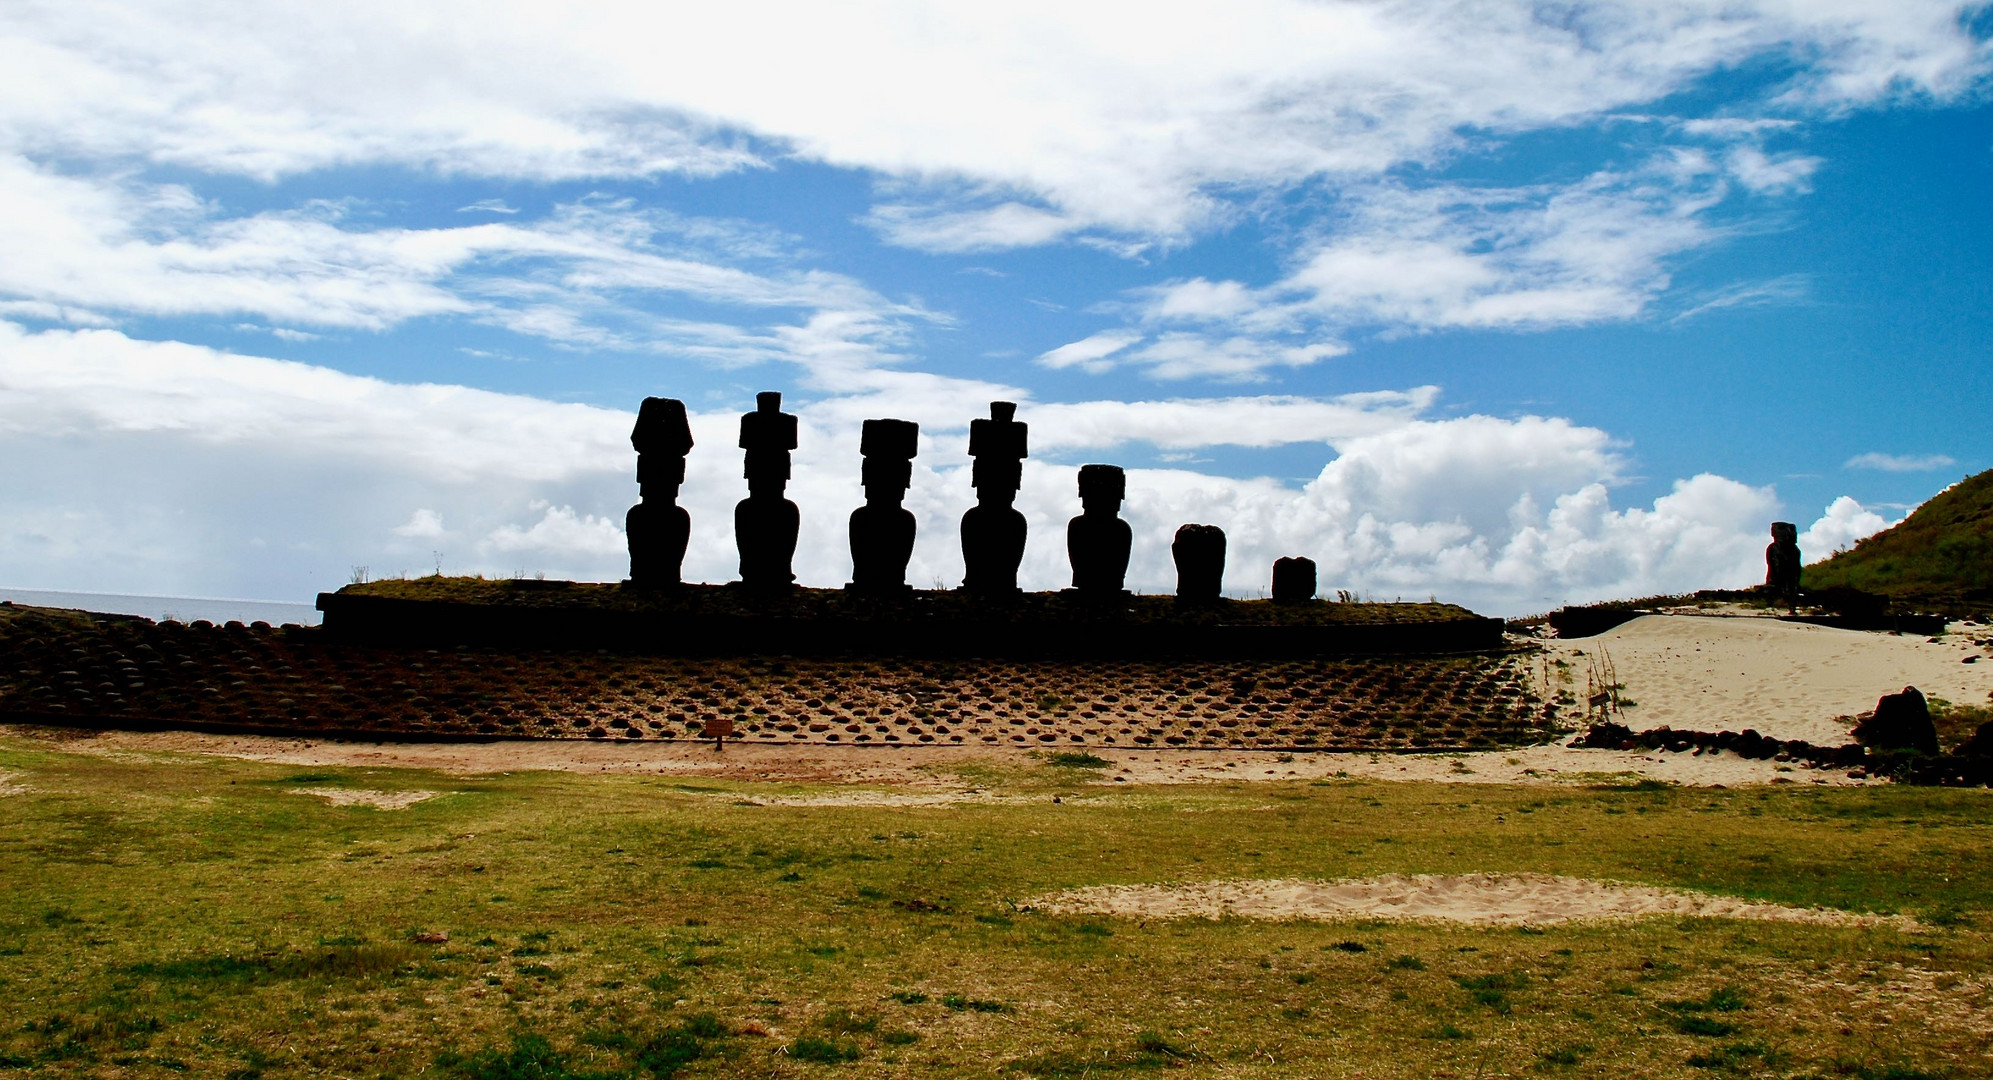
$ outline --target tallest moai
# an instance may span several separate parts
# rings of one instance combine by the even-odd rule
[[[630,440],[638,454],[637,474],[642,499],[626,515],[626,533],[631,560],[630,581],[637,585],[673,586],[680,583],[691,523],[687,511],[675,503],[685,476],[685,458],[694,444],[683,402],[676,399],[648,397],[643,400]]]
[[[999,401],[990,403],[990,418],[971,421],[969,453],[973,457],[972,480],[979,501],[962,518],[961,535],[965,567],[964,589],[982,594],[1017,593],[1017,574],[1024,552],[1028,526],[1025,517],[1012,506],[1021,483],[1021,462],[1027,455],[1028,425],[1015,420],[1016,404]]]
[[[735,506],[735,526],[742,584],[752,588],[783,589],[793,584],[792,560],[798,540],[800,519],[798,506],[784,496],[791,473],[790,452],[797,447],[797,417],[782,412],[780,392],[764,392],[757,394],[757,410],[741,416],[739,446],[745,451],[744,470],[750,495]]]

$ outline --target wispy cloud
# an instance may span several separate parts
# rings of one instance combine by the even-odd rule
[[[1955,458],[1940,454],[1918,455],[1897,455],[1879,452],[1867,452],[1850,458],[1844,464],[1845,468],[1877,470],[1892,472],[1922,472],[1951,467],[1957,464]]]

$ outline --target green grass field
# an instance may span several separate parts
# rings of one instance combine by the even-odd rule
[[[0,738],[0,889],[0,1075],[259,1077],[962,1076],[1596,1076],[1962,1077],[1988,1075],[1992,811],[1988,792],[1909,788],[1684,790],[1649,785],[1537,788],[1326,782],[1143,788],[1089,785],[1084,756],[965,767],[955,779],[1007,798],[948,807],[776,806],[761,801],[806,789],[621,775],[521,774],[465,778],[409,771],[289,767],[187,756],[92,753],[90,739]],[[1051,916],[1018,907],[1046,891],[1101,883],[1525,870],[1697,889],[1796,904],[1916,914],[1925,931],[1677,919],[1503,930],[1377,922],[1149,921]],[[442,791],[402,811],[333,805],[299,788]]]

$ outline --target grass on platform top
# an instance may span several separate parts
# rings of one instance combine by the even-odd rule
[[[1303,604],[1278,604],[1266,599],[1223,599],[1210,606],[1179,606],[1172,596],[1130,595],[1122,603],[1100,604],[1060,592],[1023,593],[1007,600],[988,601],[958,590],[913,590],[899,597],[867,597],[836,589],[799,587],[778,595],[755,595],[735,585],[687,585],[674,589],[643,589],[620,584],[450,576],[433,576],[349,584],[339,594],[450,603],[654,613],[661,615],[720,617],[753,616],[857,621],[1092,622],[1297,626],[1444,622],[1478,617],[1459,605],[1437,603],[1311,601]]]

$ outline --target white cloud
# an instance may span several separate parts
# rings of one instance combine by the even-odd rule
[[[1012,201],[983,209],[949,210],[917,205],[887,204],[875,207],[864,220],[894,244],[923,251],[941,253],[963,253],[1035,246],[1060,238],[1075,229],[1076,223],[1065,215]]]
[[[1810,111],[1920,95],[1942,98],[1966,91],[1987,71],[1989,50],[1965,28],[1964,4],[1935,0],[1894,3],[1606,2],[1577,5],[1411,0],[1356,5],[1267,0],[1226,6],[1038,2],[940,7],[903,0],[836,5],[685,5],[472,3],[217,4],[29,3],[10,5],[0,43],[0,143],[53,159],[132,159],[266,178],[349,164],[392,164],[450,173],[543,178],[713,173],[759,166],[780,153],[877,171],[915,186],[895,194],[932,189],[906,241],[956,249],[1045,240],[1085,228],[1178,236],[1225,218],[1224,190],[1285,185],[1310,176],[1375,176],[1396,164],[1432,162],[1479,134],[1557,128],[1661,99],[1716,71],[1774,63],[1793,71],[1779,107]],[[1017,191],[1011,210],[963,191]]]
[[[441,516],[434,509],[418,508],[411,515],[409,521],[393,529],[393,534],[406,539],[421,540],[431,540],[440,539],[446,535]]]
[[[472,213],[479,212],[512,215],[519,213],[519,209],[508,205],[502,199],[494,198],[487,198],[478,200],[458,208],[458,213]]]
[[[1208,378],[1231,381],[1259,381],[1268,369],[1283,367],[1303,367],[1350,351],[1340,343],[1324,342],[1297,345],[1242,336],[1226,338],[1174,332],[1164,334],[1131,355],[1131,361],[1147,364],[1151,375],[1160,379]]]
[[[447,570],[618,580],[627,570],[618,522],[636,497],[627,413],[449,386],[394,384],[295,363],[132,339],[108,330],[27,332],[0,322],[0,579],[31,586],[155,593],[294,596],[343,584],[350,566],[428,573],[438,552]],[[1034,442],[1018,504],[1032,525],[1024,579],[1034,589],[1066,585],[1063,524],[1078,509],[1073,467],[1046,459],[1081,450],[1111,460],[1113,447],[1140,440],[1171,450],[1319,442],[1336,455],[1301,488],[1266,478],[1237,479],[1176,469],[1130,469],[1126,515],[1137,536],[1129,582],[1148,592],[1173,588],[1168,539],[1187,520],[1221,524],[1230,538],[1229,586],[1250,594],[1278,555],[1307,554],[1322,566],[1325,586],[1384,596],[1437,594],[1496,614],[1538,610],[1557,602],[1746,583],[1762,575],[1763,530],[1779,509],[1773,492],[1707,474],[1686,480],[1647,507],[1614,508],[1610,494],[1623,466],[1607,433],[1552,417],[1425,419],[1437,391],[1427,388],[1333,399],[1271,398],[1024,405]],[[844,521],[859,500],[857,438],[866,393],[805,404],[791,496],[804,512],[796,569],[805,584],[839,585],[848,577]],[[962,388],[924,376],[869,392],[955,411],[928,429],[907,503],[922,530],[910,576],[919,585],[960,580],[956,523],[973,498],[959,425],[972,414]],[[684,500],[694,520],[687,576],[717,582],[734,576],[731,507],[743,494],[732,412],[696,413]],[[1808,530],[1808,543],[1825,544],[1875,524],[1846,499]]]
[[[1896,455],[1878,452],[1867,452],[1850,458],[1843,465],[1847,468],[1876,470],[1894,472],[1911,472],[1932,471],[1957,465],[1952,457],[1940,454],[1918,455]]]
[[[1874,512],[1865,508],[1851,497],[1843,495],[1834,500],[1825,511],[1796,541],[1807,562],[1819,562],[1851,546],[1857,541],[1881,531],[1893,524]]]
[[[1143,336],[1140,332],[1124,330],[1110,330],[1094,334],[1084,339],[1054,348],[1039,356],[1036,362],[1042,366],[1055,369],[1078,367],[1089,373],[1098,374],[1111,370],[1116,364],[1110,357],[1141,341]]]

